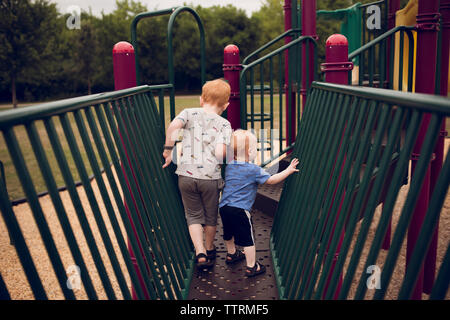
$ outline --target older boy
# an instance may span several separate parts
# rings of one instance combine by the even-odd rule
[[[238,130],[232,134],[232,143],[234,154],[234,161],[229,162],[225,171],[225,186],[219,206],[220,213],[223,225],[224,233],[223,237],[225,241],[227,249],[226,263],[231,264],[239,261],[245,258],[247,266],[245,276],[252,277],[264,273],[266,269],[265,266],[256,261],[256,252],[250,212],[256,197],[257,187],[260,184],[276,184],[284,180],[293,173],[299,171],[295,168],[298,164],[298,159],[293,159],[290,165],[283,171],[272,176],[260,167],[250,162],[256,157],[257,139],[250,131]],[[235,244],[244,247],[245,256],[241,251],[236,249]]]
[[[231,124],[220,115],[227,109],[231,90],[229,84],[223,80],[217,79],[206,83],[202,88],[202,94],[200,98],[200,108],[191,108],[185,109],[172,121],[167,130],[163,156],[165,160],[164,169],[172,162],[172,150],[176,139],[178,130],[183,128],[182,152],[181,159],[178,160],[176,173],[179,177],[179,185],[190,235],[196,251],[196,263],[199,268],[209,267],[213,266],[216,255],[216,250],[213,242],[215,237],[217,224],[219,196],[220,191],[223,187],[223,181],[221,177],[221,167],[218,159],[222,159],[227,146],[230,142],[231,132]],[[205,245],[203,240],[205,234]]]

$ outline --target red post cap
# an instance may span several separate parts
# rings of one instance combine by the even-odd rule
[[[121,42],[116,43],[113,48],[113,54],[120,53],[134,53],[134,47],[129,43],[125,41],[121,41]]]
[[[232,44],[228,45],[224,48],[224,65],[238,65],[240,62],[239,48],[235,45]]]
[[[343,35],[339,34],[333,34],[327,39],[326,44],[326,63],[339,62],[348,62],[348,42],[347,38]]]
[[[239,49],[236,45],[232,44],[228,45],[224,48],[224,53],[231,54],[239,54]]]
[[[340,34],[332,34],[326,41],[326,46],[348,46],[348,41],[346,37],[344,35]]]

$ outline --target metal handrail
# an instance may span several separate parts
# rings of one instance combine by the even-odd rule
[[[168,25],[167,37],[168,49],[168,71],[169,85],[171,85],[170,92],[170,115],[171,121],[175,116],[175,80],[173,56],[173,30],[175,21],[178,15],[183,12],[188,12],[196,19],[200,34],[200,57],[201,79],[201,84],[204,84],[206,78],[205,49],[205,34],[203,24],[199,16],[195,10],[186,6],[182,6],[180,7],[175,7],[168,9],[150,12],[141,13],[135,16],[131,24],[131,42],[135,50],[136,79],[136,83],[140,86],[140,76],[139,59],[137,37],[137,25],[142,19],[147,18],[170,14]]]
[[[271,40],[262,46],[251,53],[245,58],[243,60],[242,64],[244,65],[248,63],[248,60],[256,55],[266,49],[288,36],[301,32],[301,29],[296,28],[298,29],[291,29],[286,31],[275,38]]]
[[[388,31],[382,35],[364,45],[358,49],[348,54],[348,59],[351,60],[364,51],[368,50],[368,49],[376,44],[377,44],[386,39],[390,36],[401,30],[406,31],[408,35],[410,31],[415,31],[416,29],[417,28],[410,26],[398,26]]]
[[[310,54],[312,48],[314,57],[310,57],[314,60],[312,67],[306,64],[306,69],[313,68],[314,72],[313,80],[317,80],[317,60],[315,57],[317,53],[317,43],[313,36],[302,36],[246,65],[244,65],[240,75],[240,88],[241,110],[241,127],[246,129],[248,120],[247,113],[247,92],[250,91],[253,102],[254,90],[253,84],[247,91],[247,73],[253,74],[253,68],[260,66],[262,75],[263,63],[270,60],[270,84],[269,88],[270,94],[270,116],[266,119],[270,120],[270,129],[274,130],[273,119],[273,97],[274,89],[273,78],[274,68],[272,61],[274,57],[282,55],[285,51],[303,43],[311,45],[306,51],[306,55]],[[298,94],[297,101],[298,106],[300,103],[300,94],[306,93],[309,87],[301,88],[300,71],[294,68],[290,74],[290,78],[285,84],[286,88],[286,92],[291,92],[295,87]],[[262,155],[261,162],[263,166],[268,164],[276,158],[291,150],[293,145],[288,145],[283,150],[282,146],[283,134],[282,113],[281,111],[282,105],[280,101],[280,120],[279,128],[280,149],[277,155],[273,154],[273,147],[270,148],[271,153],[270,158],[266,162]],[[266,118],[262,116],[258,118],[252,110],[251,115],[252,127],[256,119],[260,119],[261,123],[261,128],[263,128],[263,123]],[[281,100],[283,78],[279,79],[280,100]],[[281,59],[278,66],[280,78],[282,73],[281,69]],[[263,110],[264,103],[261,97],[261,109]],[[264,90],[259,91],[263,97]],[[296,65],[300,68],[300,63]],[[261,78],[261,87],[263,81]],[[285,138],[289,140],[290,136]]]
[[[445,97],[427,94],[416,93],[412,94],[407,92],[385,89],[356,86],[343,85],[320,82],[313,82],[312,88],[324,89],[335,92],[385,103],[387,104],[400,105],[412,108],[422,112],[438,112],[450,117],[450,99]]]
[[[384,299],[395,269],[398,265],[398,258],[414,213],[418,195],[421,191],[443,118],[450,116],[450,99],[444,97],[383,89],[313,82],[306,109],[292,156],[302,159],[299,173],[288,179],[280,199],[271,233],[271,248],[275,274],[280,294],[283,299],[365,299],[369,275],[357,275],[357,268],[364,266],[362,270],[366,270],[377,263],[395,208],[401,210],[387,256],[383,261],[379,285],[374,294],[374,299]],[[409,299],[415,286],[415,280],[419,277],[449,187],[450,157],[448,155],[430,198],[430,203],[412,254],[409,260],[397,299]],[[426,130],[415,170],[410,180],[405,202],[399,205],[397,199],[402,187],[418,137],[422,120],[429,117],[430,121]],[[435,280],[431,298],[444,298],[448,287]],[[376,210],[381,200],[383,204],[375,232],[372,228]],[[448,271],[449,251],[447,247],[446,262],[441,265],[439,272],[440,277]],[[364,217],[359,225],[360,217]]]
[[[96,104],[106,103],[112,99],[118,99],[149,91],[153,88],[147,85],[115,91],[95,94],[50,102],[37,105],[31,107],[7,110],[0,112],[0,127],[18,125],[38,119],[72,111],[83,107],[87,107]]]

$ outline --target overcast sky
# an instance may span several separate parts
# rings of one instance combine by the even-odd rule
[[[146,5],[149,10],[151,11],[155,9],[165,9],[177,6],[181,6],[185,3],[195,6],[200,5],[203,7],[207,7],[217,5],[225,6],[231,4],[236,7],[245,10],[248,16],[250,16],[252,12],[259,10],[262,5],[263,0],[186,0],[140,0],[141,3]],[[56,3],[60,12],[62,13],[66,13],[68,8],[74,5],[79,7],[83,10],[88,11],[90,7],[95,15],[100,15],[101,12],[109,13],[116,8],[115,0],[52,0],[52,2]]]

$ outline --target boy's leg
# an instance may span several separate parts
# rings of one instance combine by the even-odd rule
[[[205,233],[205,241],[207,250],[214,250],[214,242],[216,234],[218,213],[219,211],[219,197],[220,193],[218,180],[199,180],[198,185],[198,190],[201,196],[201,202],[204,208],[205,221],[205,225],[204,229]]]
[[[217,226],[213,226],[205,225],[204,229],[205,233],[205,236],[206,250],[213,250],[214,248],[214,243],[216,232]]]
[[[196,255],[202,253],[206,254],[206,249],[204,245],[203,238],[203,228],[201,224],[192,224],[188,226],[190,236],[195,248]],[[204,262],[207,260],[204,258],[199,258],[199,262]]]
[[[196,255],[201,253],[206,254],[206,250],[204,244],[204,231],[202,225],[205,225],[204,209],[202,205],[202,199],[197,188],[197,184],[195,179],[183,176],[179,176],[179,186],[185,211],[185,214],[190,236],[195,248]],[[206,258],[200,258],[198,262],[205,262]]]

